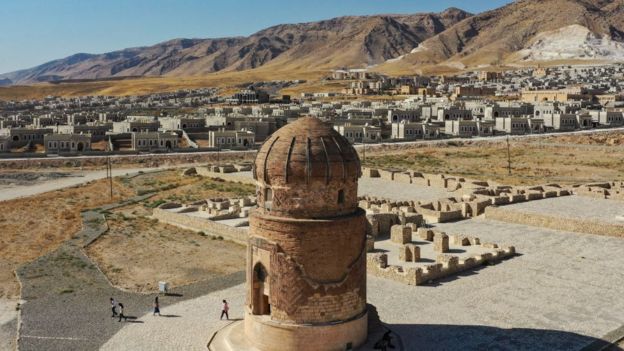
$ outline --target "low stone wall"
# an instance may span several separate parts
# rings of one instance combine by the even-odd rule
[[[506,208],[496,207],[488,207],[485,211],[485,218],[504,222],[527,225],[571,232],[618,237],[624,237],[624,224],[621,225],[585,219],[563,217],[559,217],[529,212],[525,212]]]
[[[111,155],[110,158],[113,165],[128,164],[143,164],[150,167],[171,164],[203,163],[248,161],[255,158],[256,151],[232,151],[230,152],[207,152],[152,154],[126,155]],[[74,167],[103,166],[107,163],[108,155],[104,156],[95,156],[75,158],[65,157],[44,158],[41,154],[40,158],[24,159],[0,159],[0,169],[23,169],[36,167],[41,168]]]
[[[158,208],[155,208],[153,212],[152,216],[162,222],[187,229],[197,231],[201,231],[205,233],[217,236],[221,236],[225,239],[244,245],[247,245],[247,239],[248,235],[247,231],[209,220],[203,218],[172,212]]]
[[[401,266],[391,265],[387,265],[387,258],[386,254],[381,253],[367,253],[367,272],[378,277],[392,280],[409,285],[422,285],[434,280],[446,277],[464,271],[488,264],[497,262],[515,255],[515,249],[513,246],[503,249],[497,249],[492,253],[486,253],[461,260],[454,256],[448,255],[439,255],[437,263],[431,264],[423,268],[419,268],[412,267],[405,269]]]
[[[214,178],[219,178],[231,182],[238,182],[251,185],[257,185],[252,177],[243,177],[232,175],[232,173],[226,173],[214,172],[205,167],[196,167],[197,174],[205,177]]]

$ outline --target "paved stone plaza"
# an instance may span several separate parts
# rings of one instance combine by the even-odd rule
[[[465,273],[425,286],[415,287],[369,276],[368,287],[369,303],[375,305],[383,322],[400,336],[405,350],[423,349],[452,350],[468,349],[533,350],[580,350],[624,325],[624,285],[617,283],[624,281],[624,275],[619,268],[624,266],[624,241],[620,239],[549,230],[539,228],[478,219],[439,225],[435,229],[478,236],[485,241],[514,243],[520,256],[488,268]],[[167,313],[180,314],[181,318],[172,321],[154,320],[149,314],[138,319],[146,323],[126,326],[105,345],[110,349],[123,350],[135,349],[140,341],[153,340],[159,343],[152,348],[166,349],[175,345],[177,333],[185,333],[201,347],[202,337],[224,325],[217,320],[218,300],[228,298],[233,306],[243,306],[244,285],[240,285],[222,292],[217,292],[167,308]],[[236,307],[232,309],[232,318],[243,313]],[[203,324],[191,322],[196,318],[202,318]]]

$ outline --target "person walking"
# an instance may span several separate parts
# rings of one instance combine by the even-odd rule
[[[157,313],[160,317],[161,316],[160,312],[159,303],[159,298],[160,297],[156,296],[154,302],[154,308],[153,315],[155,316]]]
[[[117,304],[117,303],[114,298],[113,299],[111,296],[110,301],[112,312],[112,314],[111,318],[113,318],[117,316],[117,310],[116,312]]]
[[[220,318],[221,320],[225,314],[227,320],[229,320],[229,316],[228,314],[229,310],[229,306],[226,300],[222,300],[223,304],[222,312]]]
[[[127,317],[124,314],[124,305],[120,302],[118,303],[119,309],[119,321],[120,323],[123,317],[124,321],[127,321]]]

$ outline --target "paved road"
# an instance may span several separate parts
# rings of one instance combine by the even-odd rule
[[[80,171],[70,172],[72,176],[44,181],[33,185],[22,185],[0,188],[0,201],[5,201],[13,199],[27,197],[37,195],[43,193],[80,185],[96,180],[102,179],[106,177],[106,170],[97,171]],[[177,165],[173,166],[150,168],[135,168],[113,169],[113,176],[120,176],[128,174],[134,174],[138,172],[150,172],[174,168],[182,168],[195,165]]]

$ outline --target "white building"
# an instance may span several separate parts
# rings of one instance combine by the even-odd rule
[[[91,134],[49,134],[44,136],[44,145],[46,154],[73,153],[79,153],[85,151],[89,151],[91,148]]]
[[[178,147],[178,135],[174,133],[154,132],[133,132],[131,140],[132,149],[136,151],[170,150]]]

